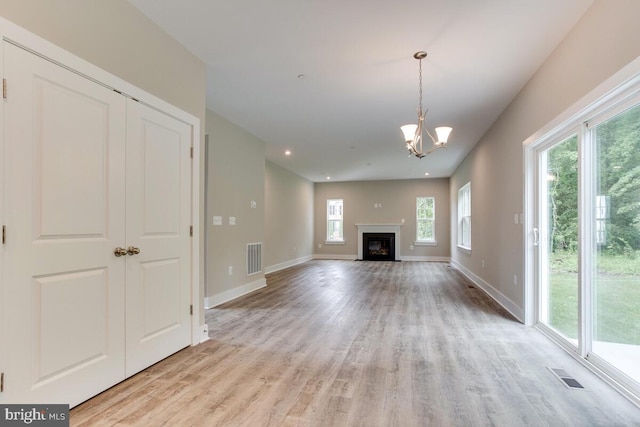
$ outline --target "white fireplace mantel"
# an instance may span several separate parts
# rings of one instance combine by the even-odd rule
[[[399,223],[385,223],[383,224],[356,224],[358,231],[358,259],[363,260],[363,233],[394,233],[395,237],[395,260],[400,261],[400,230],[403,224]]]

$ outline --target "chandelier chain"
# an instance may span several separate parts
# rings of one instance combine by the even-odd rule
[[[418,112],[419,116],[422,116],[423,95],[422,70],[422,60],[420,57],[419,62],[419,97]]]

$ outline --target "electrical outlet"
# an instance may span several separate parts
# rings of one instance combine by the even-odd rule
[[[228,268],[228,275],[232,275],[233,273],[233,268],[234,267],[230,266]]]
[[[321,249],[322,248],[322,244],[319,243],[318,245],[318,249]]]
[[[414,250],[414,245],[410,245],[410,250]]]
[[[482,268],[485,268],[485,261],[483,258],[481,264],[482,264]]]
[[[513,277],[513,284],[516,285],[518,284],[518,278],[516,274],[514,274]]]

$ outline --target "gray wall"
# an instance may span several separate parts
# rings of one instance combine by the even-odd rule
[[[401,257],[446,258],[450,257],[450,224],[449,179],[434,179],[316,183],[314,199],[314,253],[321,256],[337,255],[343,257],[357,256],[357,223],[401,223],[403,218],[405,222],[401,229],[401,244],[400,253]],[[416,197],[435,197],[436,213],[436,234],[437,246],[415,246],[412,251],[409,246],[414,243],[416,234]],[[326,233],[326,199],[344,199],[344,245],[325,245]],[[382,204],[381,208],[375,208],[374,204]]]
[[[254,136],[207,109],[206,131],[208,135],[207,194],[207,209],[208,217],[206,221],[207,232],[206,271],[206,297],[212,298],[220,294],[264,279],[264,274],[246,275],[246,250],[249,243],[264,243],[264,227],[265,205],[264,189],[265,165],[265,144]],[[213,216],[222,216],[222,225],[213,226]],[[235,217],[236,225],[229,225],[229,217]],[[255,208],[251,207],[251,201],[255,201]],[[229,267],[232,267],[233,273],[229,274]]]
[[[3,17],[78,56],[138,87],[198,117],[203,125],[205,117],[205,99],[206,77],[204,63],[172,38],[125,0],[0,0],[0,13]]]
[[[535,74],[454,173],[451,178],[451,234],[452,260],[489,284],[519,307],[524,310],[524,290],[522,277],[524,273],[524,231],[521,224],[514,225],[513,214],[523,212],[523,142],[530,136],[620,69],[640,55],[640,0],[597,0]],[[457,189],[468,181],[472,182],[472,251],[470,255],[456,249],[457,234],[456,217]],[[514,286],[514,275],[518,277]]]
[[[272,163],[267,161],[266,165],[265,186],[265,242],[263,260],[266,272],[274,271],[311,258],[313,254],[313,220],[314,184],[303,178]]]

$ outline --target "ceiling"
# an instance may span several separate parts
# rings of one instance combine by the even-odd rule
[[[456,168],[594,0],[405,0],[394,2],[386,0],[243,0],[223,1],[201,0],[129,0],[132,4],[207,64],[207,108],[266,142],[266,159],[316,183],[331,177],[331,181],[406,179],[450,176]],[[399,126],[417,122],[418,86],[418,62],[412,55],[420,49],[429,52],[423,63],[424,107],[429,110],[425,124],[430,129],[443,125],[454,127],[447,149],[437,151],[422,159],[407,156]]]

